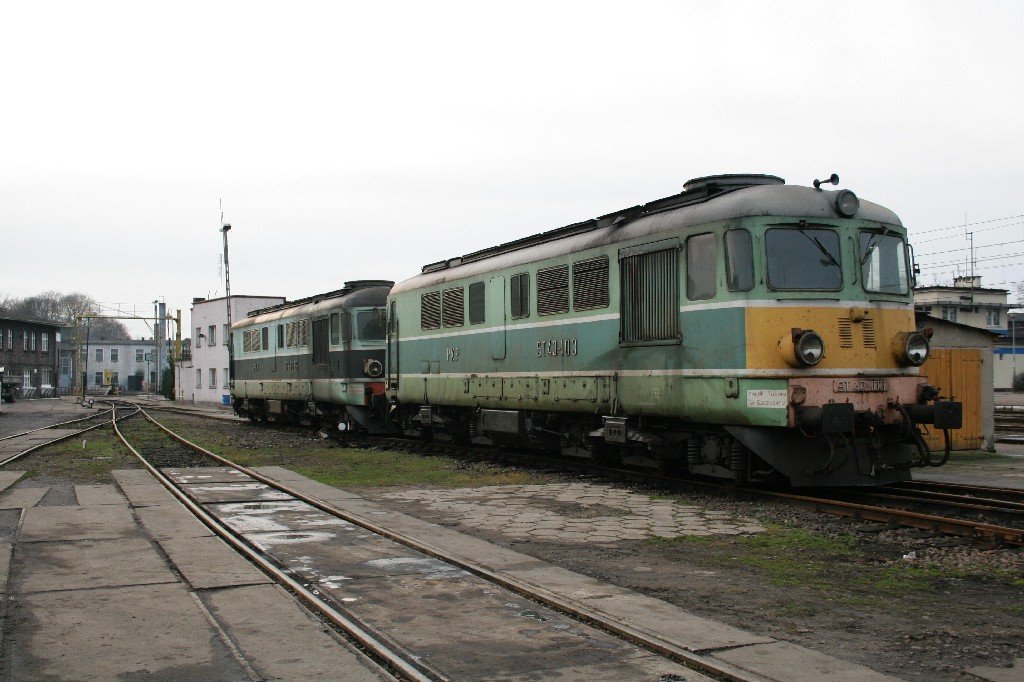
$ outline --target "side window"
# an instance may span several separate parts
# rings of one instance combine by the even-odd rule
[[[469,324],[479,324],[485,322],[485,282],[477,282],[469,285]]]
[[[440,328],[441,316],[441,311],[440,292],[435,291],[421,294],[421,329],[427,330]]]
[[[529,286],[529,273],[521,273],[512,276],[510,280],[511,312],[511,317],[514,319],[529,317],[530,313]]]
[[[609,304],[609,261],[607,256],[598,257],[574,262],[572,266],[573,294],[573,311],[607,308]]]
[[[730,229],[725,234],[725,258],[727,286],[730,291],[748,291],[754,286],[753,254],[751,237],[749,232],[744,229]]]
[[[462,327],[464,324],[464,290],[462,286],[443,290],[442,298],[442,322],[445,327]]]
[[[568,289],[569,279],[568,265],[562,265],[539,270],[537,274],[537,309],[538,315],[550,315],[568,312],[569,304],[569,293]]]
[[[687,299],[692,300],[705,300],[715,298],[717,286],[716,277],[716,263],[717,259],[716,236],[710,233],[689,237],[686,242],[687,274]]]
[[[264,351],[269,349],[269,327],[262,327],[260,334],[261,334],[261,347]]]
[[[340,316],[337,312],[330,315],[330,345],[339,345],[340,341]]]
[[[621,309],[620,322],[620,337],[622,343],[675,341],[681,338],[679,324],[679,243],[665,244],[669,248],[657,248],[662,242],[655,245],[647,245],[620,250]]]
[[[284,326],[283,324],[278,324],[276,328],[276,332],[277,348],[284,348],[285,337]]]

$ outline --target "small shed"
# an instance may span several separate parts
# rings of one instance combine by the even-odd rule
[[[961,401],[963,405],[963,428],[951,432],[953,450],[980,449],[994,451],[994,390],[993,353],[994,341],[998,335],[987,330],[934,317],[918,311],[915,316],[918,331],[928,328],[933,329],[930,357],[921,368],[921,375],[927,377],[929,383],[939,387],[941,396]],[[942,433],[933,429],[926,432],[925,440],[933,450],[943,449],[944,445]]]

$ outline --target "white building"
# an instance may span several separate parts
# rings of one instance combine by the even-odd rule
[[[954,286],[922,286],[914,289],[915,309],[931,316],[983,329],[1001,335],[1007,335],[1007,312],[1012,306],[1007,303],[1008,289],[981,287],[981,276],[959,276],[954,278]]]
[[[227,297],[212,299],[194,298],[190,316],[191,346],[191,359],[179,362],[175,373],[176,399],[185,401],[227,403],[229,399],[229,360],[228,343],[229,339]],[[254,310],[285,302],[285,297],[263,296],[231,296],[231,314],[233,322],[243,318]]]
[[[115,384],[125,390],[133,392],[155,390],[158,369],[155,356],[156,343],[152,338],[123,341],[112,341],[108,340],[92,341],[84,347],[85,363],[83,369],[86,373],[87,388],[92,391],[103,390]],[[69,354],[67,366],[71,364]]]

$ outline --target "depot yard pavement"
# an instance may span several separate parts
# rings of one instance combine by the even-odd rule
[[[165,414],[159,416],[168,426],[208,448],[249,466],[280,465],[328,484],[353,491],[380,504],[533,556],[560,566],[670,602],[696,614],[799,644],[908,679],[977,679],[961,671],[974,666],[1006,666],[1024,654],[1024,558],[1019,550],[984,548],[922,532],[831,517],[766,501],[743,501],[705,494],[668,492],[654,486],[616,483],[595,478],[442,456],[425,456],[371,444],[356,449],[321,440],[310,430],[263,427]],[[109,471],[137,466],[107,434],[96,433],[86,442],[54,446],[18,464],[29,473],[18,486],[111,482]],[[981,464],[983,455],[955,456],[948,472]],[[1012,471],[1024,458],[987,455],[983,457]]]

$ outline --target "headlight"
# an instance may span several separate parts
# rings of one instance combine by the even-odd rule
[[[381,361],[374,359],[366,359],[364,362],[364,374],[372,378],[380,377],[383,373],[383,367]]]
[[[835,206],[838,213],[844,217],[849,218],[854,216],[859,208],[859,200],[852,190],[843,189],[836,193],[835,200]]]
[[[926,361],[930,351],[930,345],[928,339],[922,334],[918,332],[904,332],[896,335],[894,342],[894,349],[897,360],[904,365],[920,366]]]
[[[824,343],[820,335],[813,331],[808,330],[801,333],[795,342],[794,349],[797,360],[802,364],[808,366],[814,366],[820,362],[824,354]]]

